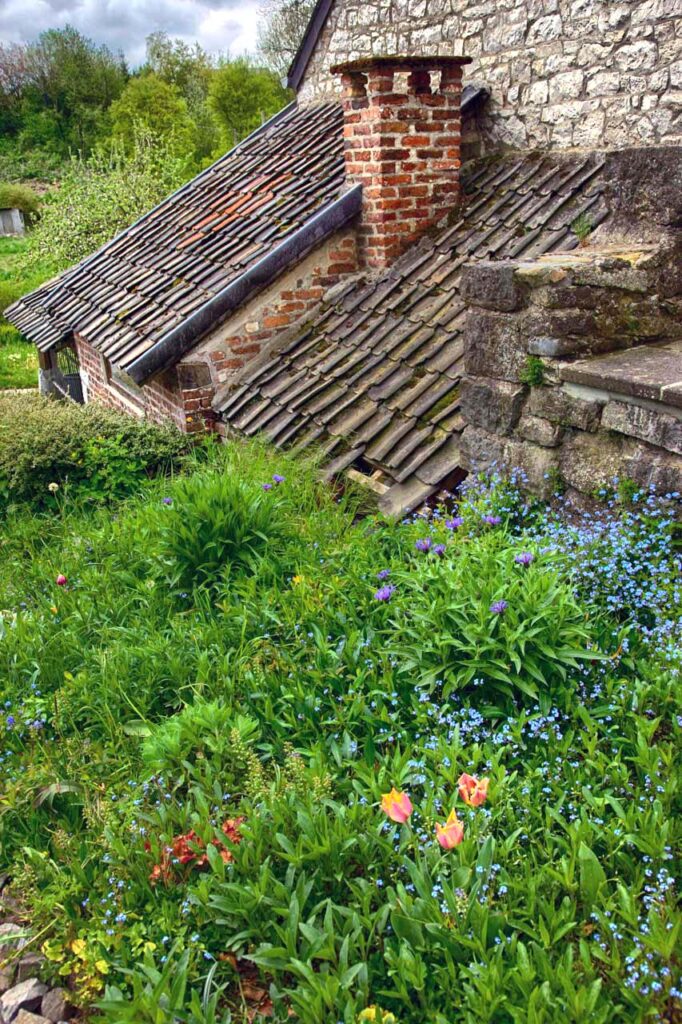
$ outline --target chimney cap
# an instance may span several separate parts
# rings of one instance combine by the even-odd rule
[[[372,56],[340,63],[331,67],[331,74],[358,73],[380,68],[395,71],[411,71],[415,70],[436,71],[451,67],[458,67],[471,64],[473,58],[466,56],[427,55],[421,56]]]

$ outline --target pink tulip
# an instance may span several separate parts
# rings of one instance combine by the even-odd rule
[[[67,578],[64,574],[59,574],[56,578],[56,584],[59,586],[65,586],[67,583]]]
[[[453,809],[448,817],[445,825],[436,824],[436,829],[437,841],[443,849],[449,850],[454,848],[462,842],[464,835],[464,825],[458,818],[455,810]]]
[[[458,780],[458,789],[461,797],[467,805],[474,808],[480,806],[486,801],[488,792],[489,780],[487,777],[479,780],[477,777],[463,773]]]
[[[391,820],[401,824],[405,823],[409,818],[412,813],[413,808],[409,797],[406,793],[400,792],[393,788],[390,793],[382,795],[381,805],[382,809]]]

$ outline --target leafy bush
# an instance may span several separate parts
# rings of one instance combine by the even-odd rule
[[[173,464],[190,450],[191,441],[172,427],[166,428],[139,421],[96,405],[79,406],[32,395],[0,396],[0,507],[16,502],[29,502],[36,508],[53,507],[66,494],[97,501],[125,495],[138,488],[146,477]],[[49,484],[59,485],[53,492],[49,490]]]
[[[131,154],[127,155],[121,148],[114,146],[85,160],[74,159],[64,173],[59,189],[49,194],[44,201],[41,218],[35,230],[26,260],[27,268],[32,269],[41,263],[50,262],[62,269],[87,256],[156,205],[191,175],[191,168],[186,159],[177,158],[166,143],[144,129],[136,134]]]
[[[23,212],[29,224],[38,217],[40,206],[40,197],[29,187],[25,185],[0,182],[0,209],[7,208],[17,208]]]
[[[422,565],[406,573],[392,575],[399,591],[393,604],[395,634],[387,638],[388,645],[415,679],[431,686],[442,686],[444,695],[473,684],[483,687],[482,695],[488,697],[496,691],[511,696],[518,690],[535,699],[539,694],[558,690],[581,661],[595,655],[587,650],[590,634],[584,623],[584,612],[575,597],[570,582],[562,579],[551,557],[513,550],[502,533],[493,531],[470,537],[466,547],[451,545],[434,557],[433,549],[448,536],[444,527],[424,535],[431,547],[420,555]],[[521,556],[528,563],[514,561]]]
[[[286,504],[278,487],[266,490],[258,483],[248,483],[231,474],[213,470],[183,482],[176,488],[164,535],[164,549],[175,570],[179,587],[186,592],[196,587],[212,586],[236,572],[254,570],[266,555],[278,552],[289,532],[286,513]]]

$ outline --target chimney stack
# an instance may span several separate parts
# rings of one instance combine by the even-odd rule
[[[341,64],[332,68],[332,73],[341,75],[345,121],[344,131],[347,181],[352,185],[363,184],[363,209],[360,233],[360,254],[367,267],[382,268],[390,264],[454,207],[459,193],[462,69],[472,58],[436,56],[432,57],[374,57]]]

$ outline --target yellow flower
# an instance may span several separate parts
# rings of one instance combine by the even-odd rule
[[[398,1024],[397,1019],[393,1013],[382,1010],[379,1006],[372,1005],[361,1011],[358,1017],[358,1024],[361,1022],[368,1022],[368,1024]]]
[[[300,575],[297,575],[292,578],[292,584],[297,585],[303,582],[304,577]]]
[[[48,490],[53,494],[57,492],[59,488],[59,484],[55,482],[51,482],[48,486]]]
[[[55,615],[58,613],[58,609],[57,606],[53,605],[50,607],[50,611]]]

